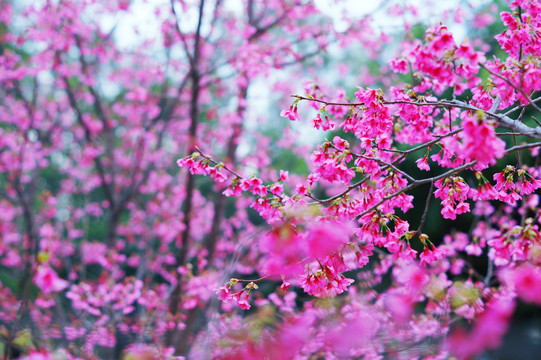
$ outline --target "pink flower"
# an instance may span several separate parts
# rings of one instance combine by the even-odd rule
[[[228,197],[234,197],[238,196],[242,194],[242,188],[238,185],[240,184],[234,184],[236,185],[232,185],[224,191],[223,192],[224,195]]]
[[[188,157],[176,160],[176,162],[179,167],[184,167],[191,168],[195,163],[195,162],[191,156]]]
[[[418,168],[422,170],[429,171],[430,171],[430,167],[428,164],[428,160],[427,156],[424,156],[416,161]]]
[[[322,130],[326,131],[331,130],[331,131],[335,129],[336,128],[336,124],[335,122],[330,120],[328,116],[325,116],[325,124],[324,122],[321,126]]]
[[[362,148],[367,150],[371,150],[373,146],[373,140],[369,138],[365,137],[362,137],[361,140],[360,144]]]
[[[217,296],[218,294],[218,299],[224,301],[222,300],[226,300],[230,299],[230,288],[226,285],[221,287],[216,291]]]
[[[262,180],[256,177],[254,177],[252,178],[247,180],[248,184],[253,187],[261,186],[262,184]]]
[[[349,143],[345,140],[339,137],[340,136],[335,136],[333,139],[334,146],[338,149],[340,150],[344,150],[349,147]]]
[[[284,224],[273,229],[259,238],[258,243],[260,251],[265,255],[262,259],[260,265],[262,269],[265,273],[274,277],[280,278],[280,276],[295,276],[299,274],[303,271],[304,267],[301,260],[306,256],[306,244],[293,226],[289,224]]]
[[[515,205],[516,201],[517,201],[523,198],[519,195],[514,191],[509,192],[511,193],[506,193],[503,191],[501,192],[500,193],[500,200],[510,205]]]
[[[489,164],[493,165],[496,163],[496,159],[501,158],[505,152],[505,142],[497,137],[493,126],[489,125],[486,120],[481,120],[476,117],[463,115],[465,118],[462,123],[464,130],[461,136],[462,136],[463,147],[461,150],[468,159],[475,160],[482,164]]]
[[[274,183],[270,188],[270,192],[275,195],[278,196],[282,195],[284,191],[283,185],[280,183]]]
[[[323,269],[311,274],[301,276],[301,286],[304,290],[304,291],[313,296],[321,298],[333,297],[344,292],[353,282],[353,280],[345,277],[341,274],[337,273],[333,268],[324,265]]]
[[[264,197],[267,195],[267,187],[260,185],[256,185],[258,186],[254,186],[251,190],[252,194]]]
[[[226,176],[220,172],[220,168],[216,167],[210,167],[209,170],[209,175],[218,182],[223,182],[226,180]]]
[[[481,255],[483,251],[479,244],[468,244],[464,249],[466,253],[470,255],[479,256]]]
[[[502,272],[501,279],[502,277],[507,286],[514,287],[516,292],[522,300],[540,305],[541,305],[541,267],[528,264],[524,264],[514,269]]]
[[[288,282],[283,278],[283,281],[280,287],[281,290],[283,291],[287,291],[291,288],[291,284]]]
[[[406,247],[402,247],[401,258],[408,260],[415,259],[417,254],[417,251],[412,249],[409,243],[408,244]]]
[[[304,184],[298,184],[296,187],[297,193],[298,195],[303,196],[307,194],[308,192],[308,187]]]
[[[458,204],[456,207],[456,214],[461,214],[466,213],[470,211],[470,207],[469,203],[463,202],[463,201],[459,203]]]
[[[249,190],[251,186],[249,179],[242,179],[241,181],[240,179],[239,185],[242,190],[245,191]]]
[[[378,148],[383,149],[389,149],[391,146],[391,141],[387,135],[386,134],[382,134],[381,136],[376,139],[376,141]]]
[[[39,266],[36,274],[34,278],[34,282],[39,289],[45,294],[49,294],[53,292],[59,292],[67,288],[69,284],[66,280],[59,278],[55,271],[50,268],[50,267],[46,265],[44,266]]]
[[[407,74],[409,70],[408,69],[408,65],[407,61],[403,58],[401,59],[392,59],[389,63],[390,66],[393,71],[397,73],[403,74]]]
[[[472,199],[476,201],[479,200],[493,200],[498,199],[499,195],[498,191],[495,190],[490,183],[487,182],[478,186],[477,192],[473,193]]]
[[[520,190],[520,195],[529,194],[533,193],[535,190],[541,187],[541,181],[533,178],[529,179],[525,178],[523,182],[522,181],[522,186]]]
[[[247,297],[243,297],[245,298],[239,299],[237,303],[241,309],[246,310],[250,309],[251,307],[247,299]]]
[[[317,118],[312,119],[313,125],[314,128],[319,130],[321,127],[323,123],[323,121],[319,113],[318,113],[316,117]]]
[[[349,224],[336,222],[331,222],[314,224],[307,234],[306,240],[309,251],[309,255],[316,259],[324,260],[323,258],[340,249],[349,239],[349,233],[350,229],[348,225]]]
[[[295,106],[296,107],[291,106],[288,110],[282,110],[280,114],[280,116],[289,118],[290,121],[300,120],[297,112],[297,107]]]
[[[369,256],[373,255],[372,249],[373,250],[375,245],[371,244],[367,244],[366,246],[359,246],[360,250],[355,253],[356,267],[361,268],[367,264],[369,263]]]
[[[420,261],[421,265],[427,265],[432,264],[438,261],[444,257],[445,256],[445,252],[440,248],[435,248],[435,246],[431,244],[431,248],[429,251],[429,246],[425,247],[424,251],[420,254]]]
[[[408,294],[404,294],[397,291],[391,291],[383,295],[383,302],[386,309],[391,313],[394,320],[402,324],[409,320],[413,312],[414,301]]]

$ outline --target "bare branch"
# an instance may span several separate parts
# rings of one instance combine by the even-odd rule
[[[415,236],[421,233],[423,227],[427,217],[431,199],[433,194],[432,192],[433,192],[434,183],[432,180],[431,183],[430,188],[427,194],[426,202],[425,203],[425,207],[419,226],[414,235]]]

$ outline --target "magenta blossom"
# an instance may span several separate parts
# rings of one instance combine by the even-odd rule
[[[43,265],[38,267],[37,273],[34,277],[34,282],[39,289],[45,294],[50,294],[54,292],[59,292],[67,288],[69,284],[66,280],[59,278],[55,271],[46,265]]]

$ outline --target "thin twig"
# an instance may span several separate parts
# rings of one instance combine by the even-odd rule
[[[420,234],[426,220],[432,196],[433,186],[434,188],[434,183],[432,180],[428,193],[427,197],[424,211],[418,228],[416,231],[413,236],[418,236],[416,235]]]

